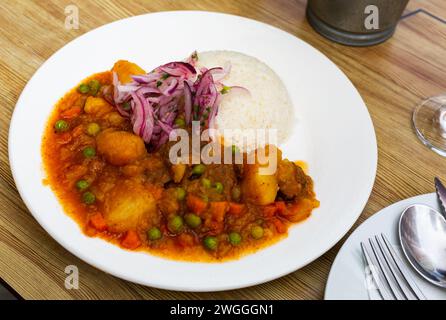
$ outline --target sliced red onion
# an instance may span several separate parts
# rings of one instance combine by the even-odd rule
[[[132,92],[131,95],[134,103],[134,107],[132,111],[131,120],[133,124],[133,129],[134,133],[140,136],[142,136],[143,131],[145,124],[145,110],[143,105],[136,93]]]
[[[251,96],[251,92],[246,88],[241,86],[231,86],[229,92],[234,93],[241,94],[245,94]]]
[[[159,67],[159,69],[168,74],[172,76],[191,76],[196,74],[196,71],[194,67],[188,63],[184,62],[171,62]]]
[[[169,134],[171,130],[172,132],[173,128],[166,124],[161,121],[159,121],[158,124],[165,133]]]
[[[161,74],[157,73],[148,73],[150,74],[140,75],[133,75],[132,78],[134,81],[140,84],[147,84],[154,81],[158,80],[161,78]]]
[[[139,87],[139,90],[138,88],[137,92],[142,95],[151,94],[160,94],[160,90],[157,88],[147,87],[143,86],[145,87]]]
[[[148,143],[151,141],[152,134],[153,132],[155,120],[154,122],[154,116],[151,104],[148,101],[148,100],[141,96],[140,97],[140,98],[143,104],[146,115],[145,124],[142,136],[143,140]]]
[[[224,68],[220,67],[216,67],[208,70],[211,74],[213,78],[214,82],[218,82],[226,76],[227,74]]]
[[[175,120],[179,113],[179,105],[182,100],[185,122],[189,125],[194,116],[205,126],[213,127],[222,97],[221,89],[227,88],[220,81],[228,75],[231,69],[231,63],[226,63],[224,67],[207,68],[201,68],[199,76],[194,66],[199,58],[195,52],[184,62],[170,62],[159,67],[150,73],[143,75],[132,75],[133,82],[124,84],[120,83],[116,73],[113,73],[113,101],[120,114],[131,119],[134,133],[141,136],[148,145],[150,150],[155,150],[168,141],[169,135],[173,130]],[[239,92],[250,93],[245,88],[233,86],[229,87],[229,91],[235,93]],[[130,103],[130,110],[123,110],[124,103]]]
[[[161,146],[167,142],[169,138],[169,134],[165,133],[162,133],[160,137],[158,142],[155,147],[156,147],[156,149],[160,148]]]
[[[118,85],[117,88],[120,93],[124,93],[131,92],[138,90],[140,87],[136,85]]]
[[[175,91],[178,86],[178,81],[176,79],[172,79],[166,88],[163,90],[163,94],[167,96],[170,96]]]
[[[184,108],[185,120],[186,124],[190,124],[191,120],[192,108],[192,102],[193,104],[192,97],[192,93],[191,88],[187,81],[184,81]]]
[[[218,108],[220,104],[222,97],[222,96],[223,95],[219,94],[210,112],[208,122],[209,120],[209,127],[211,128],[215,128],[215,118],[218,112]]]

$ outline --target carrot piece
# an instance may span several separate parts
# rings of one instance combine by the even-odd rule
[[[164,188],[154,185],[149,185],[147,188],[151,193],[155,200],[160,200],[162,196]]]
[[[271,204],[269,205],[263,206],[263,214],[265,218],[269,218],[275,216],[277,212],[277,208],[275,204]]]
[[[193,195],[188,195],[186,201],[186,202],[188,209],[197,214],[203,213],[206,210],[207,206],[207,202],[200,198],[200,197]]]
[[[276,209],[276,213],[279,214],[283,214],[285,213],[287,209],[286,205],[284,201],[279,201],[275,202]]]
[[[82,111],[81,107],[79,106],[74,106],[70,108],[61,113],[61,117],[65,119],[71,119],[77,117]]]
[[[182,233],[177,237],[177,241],[180,246],[184,248],[188,247],[192,247],[195,243],[195,239],[193,235],[188,233]]]
[[[280,220],[276,218],[275,217],[272,221],[278,233],[286,233],[287,229],[286,225]]]
[[[211,202],[210,205],[210,211],[213,216],[219,216],[219,217],[223,215],[227,212],[228,206],[228,202],[224,201],[220,201],[216,202]]]
[[[135,249],[141,245],[141,241],[136,231],[132,230],[128,230],[126,234],[121,243],[122,246],[128,249]]]
[[[210,219],[205,220],[205,226],[208,227],[214,231],[218,233],[220,233],[224,228],[224,223],[225,215],[229,207],[228,202],[224,201],[220,201],[222,202],[211,202],[210,205],[209,211],[210,215]]]
[[[73,137],[77,137],[81,135],[84,131],[84,129],[82,125],[79,125],[72,130],[72,135]]]
[[[92,224],[87,224],[84,231],[87,236],[92,237],[96,236],[98,232],[99,231],[95,229],[95,228],[90,225]]]
[[[243,211],[246,205],[237,203],[231,202],[229,204],[228,214],[233,214],[231,215],[239,216]]]
[[[304,220],[310,216],[315,204],[313,200],[307,199],[301,199],[287,208],[289,209],[283,214],[281,215],[284,217],[288,220],[294,222],[298,222]]]
[[[72,139],[70,132],[64,132],[66,133],[58,134],[57,138],[57,143],[61,144],[62,145],[69,143]]]
[[[101,231],[101,232],[106,230],[107,228],[107,224],[104,218],[101,213],[96,213],[90,217],[90,225],[96,229],[96,230]]]

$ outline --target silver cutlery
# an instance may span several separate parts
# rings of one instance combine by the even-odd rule
[[[435,177],[434,182],[435,182],[435,186],[437,197],[441,211],[441,213],[446,219],[446,188],[437,177]]]
[[[409,262],[418,273],[425,279],[435,285],[446,288],[446,221],[445,217],[435,210],[428,206],[422,205],[413,205],[404,210],[399,221],[399,236],[403,251]]]
[[[431,283],[440,287],[446,288],[446,188],[439,179],[435,178],[435,187],[441,213],[426,205],[418,204],[410,206],[403,211],[399,220],[398,233],[403,252],[412,267],[425,279]],[[367,239],[369,240],[361,243],[361,247],[364,258],[368,266],[380,297],[385,300],[422,300],[426,299],[412,278],[407,267],[401,260],[384,234]]]
[[[379,293],[384,300],[424,300],[426,299],[410,275],[409,271],[393,248],[391,244],[385,235],[381,234],[368,239],[369,241],[361,242],[361,246],[363,254]]]

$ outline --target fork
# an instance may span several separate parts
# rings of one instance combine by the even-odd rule
[[[369,267],[373,279],[383,300],[425,300],[425,297],[410,275],[408,270],[395,251],[385,235],[381,233],[381,236],[376,235],[361,243],[361,248],[366,262]]]

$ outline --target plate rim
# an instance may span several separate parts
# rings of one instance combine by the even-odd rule
[[[11,171],[18,191],[28,210],[46,232],[60,245],[69,252],[86,263],[102,271],[122,279],[143,285],[157,288],[177,291],[208,292],[244,288],[274,280],[296,271],[311,263],[325,254],[343,238],[353,226],[361,214],[371,195],[376,177],[378,158],[378,149],[375,129],[372,118],[364,101],[356,88],[346,74],[328,57],[315,47],[291,33],[274,26],[261,21],[237,15],[219,12],[195,10],[178,10],[174,11],[166,11],[154,12],[128,17],[110,22],[88,31],[70,41],[57,50],[40,65],[24,87],[17,101],[10,121],[8,141],[8,155]],[[356,209],[357,213],[351,223],[348,223],[345,231],[338,232],[331,242],[325,246],[323,250],[290,269],[279,272],[272,273],[270,277],[266,277],[248,282],[241,282],[237,285],[220,285],[217,287],[207,287],[197,286],[196,288],[186,287],[179,285],[167,285],[150,281],[143,281],[139,278],[135,276],[128,276],[121,273],[115,272],[105,264],[98,263],[82,252],[71,246],[61,238],[56,236],[38,213],[35,213],[28,198],[24,196],[22,187],[17,179],[16,168],[13,159],[12,151],[14,143],[12,134],[15,123],[16,107],[21,104],[22,98],[34,82],[35,76],[56,56],[65,48],[94,32],[112,25],[121,23],[127,20],[135,19],[157,15],[170,15],[173,14],[193,14],[225,16],[244,20],[248,23],[254,23],[273,30],[287,35],[302,43],[317,52],[331,63],[345,78],[355,91],[362,102],[365,110],[370,127],[372,136],[370,137],[373,148],[371,151],[373,158],[371,162],[372,167],[370,171],[371,176],[367,184],[364,189],[368,191],[357,204]]]

